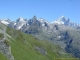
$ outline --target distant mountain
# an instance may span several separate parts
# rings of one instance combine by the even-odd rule
[[[19,18],[15,21],[11,21],[9,22],[8,20],[0,20],[3,24],[3,22],[1,21],[5,21],[7,26],[8,26],[17,30],[19,30],[27,34],[31,34],[32,35],[36,38],[42,41],[42,40],[51,42],[53,44],[60,46],[60,48],[71,54],[73,54],[75,57],[80,58],[80,38],[79,40],[80,36],[80,25],[76,24],[77,23],[73,23],[69,20],[71,19],[68,19],[63,16],[62,16],[58,19],[55,21],[51,23],[50,23],[44,19],[42,18],[39,19],[35,16],[34,15],[31,19],[27,20],[23,18],[19,17],[21,18]]]
[[[77,60],[75,56],[74,56],[70,53],[69,53],[64,50],[59,46],[50,42],[46,40],[40,40],[33,36],[29,34],[26,34],[18,30],[13,30],[15,29],[9,28],[9,27],[5,25],[0,22],[0,60],[54,60],[58,59],[59,60],[63,60],[65,58],[69,60],[71,60],[72,57],[73,59]],[[38,24],[40,22],[37,20],[32,19],[28,21],[30,21],[33,23],[30,23],[31,25],[28,32],[30,33],[31,30],[31,33],[37,34],[38,33],[43,33],[39,30],[41,29],[37,30],[39,29],[34,27],[35,25],[36,27],[40,24]],[[20,24],[24,23],[25,26],[24,20],[22,18],[18,18],[20,19],[16,19],[18,20],[16,21],[19,25],[20,22]],[[11,22],[11,23],[15,23],[15,22]],[[39,32],[34,31],[36,30]],[[35,22],[36,24],[34,24]],[[17,24],[13,24],[15,25]]]
[[[10,25],[9,26],[14,28],[18,30],[21,29],[22,26],[26,24],[29,25],[30,25],[35,22],[39,21],[42,26],[46,25],[46,24],[50,25],[53,24],[57,24],[69,26],[71,27],[78,28],[80,27],[80,25],[76,23],[70,21],[70,19],[68,19],[63,16],[62,16],[58,19],[54,21],[51,23],[50,23],[44,19],[43,18],[37,19],[37,17],[35,15],[33,18],[28,20],[24,19],[21,17],[16,20],[17,21],[12,21],[9,19],[0,19],[1,22],[6,25]]]
[[[10,24],[10,22],[13,22],[9,19],[0,19],[1,22],[6,25]]]
[[[65,25],[76,28],[79,27],[80,27],[80,25],[73,22],[69,22],[71,21],[63,16],[60,17],[60,18],[53,22],[51,23],[55,24],[53,23],[57,24],[55,23],[60,24],[61,24]]]

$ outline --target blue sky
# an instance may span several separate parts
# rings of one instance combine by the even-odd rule
[[[29,19],[33,17],[35,14],[37,17],[38,18],[43,18],[50,22],[52,22],[57,19],[61,16],[63,15],[64,16],[67,18],[68,18],[73,22],[79,23],[80,25],[80,0],[0,0],[0,16],[1,20],[3,18],[8,18],[12,20],[16,20],[17,18],[21,17]]]

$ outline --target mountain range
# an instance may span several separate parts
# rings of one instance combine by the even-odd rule
[[[11,47],[13,48],[13,54],[10,54],[11,58],[13,58],[14,56],[15,60],[19,60],[21,59],[16,57],[16,53],[14,53],[15,52],[14,50],[17,50],[18,51],[16,47],[14,47],[14,44],[18,44],[20,48],[21,44],[22,46],[23,50],[25,51],[24,45],[22,45],[23,43],[20,42],[24,42],[26,45],[27,47],[25,48],[30,49],[30,48],[32,49],[28,52],[30,53],[29,54],[33,54],[31,53],[33,52],[30,52],[32,50],[33,51],[36,53],[33,53],[35,55],[31,55],[33,56],[32,58],[37,55],[36,51],[37,51],[43,55],[40,55],[43,60],[45,59],[46,60],[53,60],[55,58],[80,58],[80,25],[70,21],[70,19],[65,18],[67,17],[62,16],[58,19],[51,23],[50,23],[44,19],[43,18],[39,18],[39,20],[36,16],[32,16],[34,17],[28,20],[21,17],[16,20],[17,21],[12,21],[9,19],[0,19],[1,32],[4,29],[4,32],[7,27],[7,32],[3,34],[6,34],[11,42],[8,42]],[[52,52],[55,49],[58,51]],[[25,36],[29,34],[32,36]],[[28,58],[31,60],[27,55],[26,57]],[[5,30],[3,27],[2,26],[6,27],[5,28]],[[20,51],[23,51],[20,49],[19,47]],[[62,53],[59,51],[63,51]],[[17,56],[19,53],[21,52],[17,53]],[[35,58],[32,60],[36,60]],[[13,38],[8,37],[10,36]],[[2,53],[5,55],[7,54]],[[4,23],[6,25],[3,25]],[[34,41],[37,40],[37,42]],[[24,41],[25,41],[27,42],[25,43]],[[26,51],[25,55],[27,53]],[[10,57],[8,56],[7,56],[8,58]],[[13,44],[10,43],[12,42]],[[37,58],[39,55],[36,57]],[[4,43],[3,44],[4,46]],[[31,45],[28,45],[29,44]],[[51,47],[52,46],[54,47]],[[65,52],[67,53],[64,53]]]
[[[79,24],[72,22],[68,19],[63,16],[62,16],[58,19],[54,21],[51,23],[50,23],[44,19],[43,18],[39,18],[39,20],[35,15],[34,17],[28,20],[21,17],[16,20],[17,21],[12,21],[9,19],[0,19],[0,21],[4,24],[16,29],[19,30],[25,25],[28,26],[35,22],[35,21],[40,23],[42,25],[40,26],[45,26],[46,25],[50,26],[54,24],[64,25],[76,28],[79,28],[80,26]]]

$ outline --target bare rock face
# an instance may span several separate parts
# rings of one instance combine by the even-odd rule
[[[14,60],[14,58],[11,53],[11,47],[10,47],[5,39],[5,37],[1,40],[0,41],[0,52],[6,56],[9,60]]]
[[[35,50],[39,52],[44,55],[47,55],[47,51],[42,47],[36,47],[35,45]]]

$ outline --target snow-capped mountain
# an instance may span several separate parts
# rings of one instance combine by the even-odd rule
[[[5,24],[6,25],[7,25],[11,22],[13,22],[9,19],[0,19],[1,23]]]
[[[16,22],[15,29],[17,29],[17,30],[21,29],[22,26],[28,22],[26,21],[21,17],[17,19]]]
[[[67,19],[63,16],[60,17],[60,18],[53,22],[51,23],[63,24],[64,24],[67,23],[65,24],[69,23],[69,20]]]
[[[63,16],[60,17],[60,18],[53,22],[51,23],[56,24],[65,25],[76,28],[80,26],[80,25],[73,22],[72,22],[68,19]]]
[[[49,26],[50,23],[44,19],[43,18],[39,18],[38,21],[43,25],[41,26],[45,26],[47,23]]]
[[[28,20],[25,19],[21,17],[16,20],[17,21],[12,21],[9,19],[0,19],[0,20],[3,24],[7,25],[12,28],[14,28],[18,30],[22,29],[25,25],[25,28],[31,26],[32,25],[36,25],[34,26],[39,25],[37,26],[42,27],[46,28],[51,27],[55,24],[62,25],[64,25],[76,28],[80,27],[80,25],[72,22],[67,18],[66,18],[63,16],[62,16],[58,19],[51,23],[50,23],[44,19],[43,18],[39,18],[39,20],[35,15],[34,17]]]
[[[38,19],[35,15],[34,17],[28,20],[21,17],[16,20],[17,21],[12,21],[8,19],[1,19],[0,22],[1,22],[6,25],[17,30],[19,30],[23,32],[28,34],[32,34],[35,38],[37,38],[41,40],[48,40],[52,42],[57,45],[58,45],[63,49],[70,52],[71,53],[78,57],[80,57],[80,38],[79,40],[80,34],[80,25],[77,24],[72,22],[68,19],[66,17],[62,16],[58,19],[51,23],[50,23],[44,19],[42,18]],[[77,52],[78,53],[75,52],[76,50]]]

